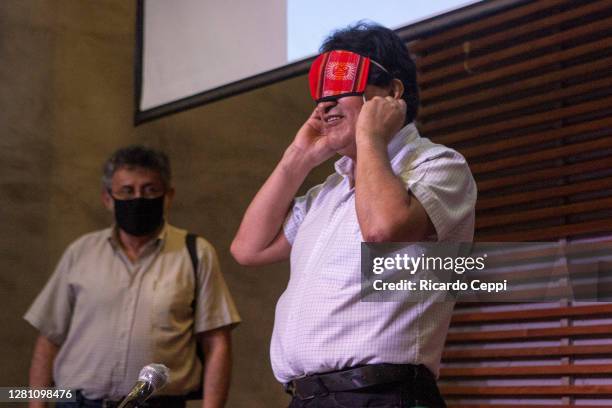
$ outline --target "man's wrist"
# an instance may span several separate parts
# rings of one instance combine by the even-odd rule
[[[356,142],[358,150],[362,148],[384,152],[386,152],[388,143],[387,139],[381,135],[370,133],[366,131],[358,131],[356,137]]]
[[[287,174],[297,177],[305,177],[315,166],[312,162],[308,160],[307,156],[303,150],[291,144],[285,151],[280,162],[280,168]]]

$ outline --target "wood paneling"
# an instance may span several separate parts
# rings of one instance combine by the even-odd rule
[[[412,42],[409,46],[417,61],[421,91],[421,103],[418,124],[423,136],[456,149],[466,157],[477,183],[479,195],[476,208],[476,240],[481,242],[568,241],[612,235],[612,3],[608,0],[588,1],[548,0],[530,2],[438,32]],[[581,305],[571,301],[557,302],[557,306],[525,308],[523,303],[506,303],[502,311],[492,298],[487,304],[462,303],[455,313],[442,357],[441,388],[451,408],[592,407],[608,400],[612,406],[612,305],[607,303]],[[562,278],[568,274],[567,267],[544,268],[537,265],[537,257],[546,256],[546,250],[536,250],[522,254],[523,267],[500,273],[499,277],[531,282],[550,276]],[[573,266],[572,277],[583,278],[609,270],[596,260]],[[577,292],[590,289],[579,284],[573,287]],[[601,383],[587,383],[583,379],[595,379]],[[612,291],[612,282],[601,285]],[[556,288],[549,293],[560,295]]]

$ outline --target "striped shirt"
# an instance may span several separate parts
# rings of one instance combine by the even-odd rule
[[[271,361],[276,378],[284,383],[301,376],[343,369],[359,365],[380,363],[425,364],[436,375],[454,303],[438,301],[435,295],[418,303],[396,302],[361,302],[360,244],[363,240],[357,218],[353,183],[354,163],[348,156],[335,162],[336,173],[329,176],[325,182],[310,189],[306,195],[297,198],[285,222],[284,233],[292,246],[290,260],[290,280],[277,305],[271,345]],[[393,171],[425,209],[437,232],[429,240],[443,242],[469,242],[473,240],[476,186],[466,161],[458,152],[420,137],[415,126],[409,123],[389,142],[388,153]]]

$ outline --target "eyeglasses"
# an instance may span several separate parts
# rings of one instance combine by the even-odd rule
[[[116,191],[108,190],[109,194],[114,198],[120,200],[129,200],[137,198],[153,199],[161,197],[165,193],[164,189],[160,188],[157,186],[145,186],[139,191],[131,187],[127,186]]]

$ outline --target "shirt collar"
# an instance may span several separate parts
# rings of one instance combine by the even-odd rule
[[[403,148],[405,146],[409,144],[414,142],[419,136],[418,132],[415,125],[412,122],[402,128],[391,140],[389,144],[387,149],[390,161],[393,161]]]
[[[413,122],[411,122],[395,134],[389,143],[387,149],[388,155],[391,162],[399,155],[403,147],[415,141],[419,136],[417,129]],[[354,162],[349,156],[344,156],[336,161],[334,165],[336,171],[339,175],[348,177],[352,180],[354,176]]]
[[[334,163],[335,170],[339,175],[344,176],[352,177],[354,169],[354,163],[351,158],[347,156],[343,156],[338,160]]]

